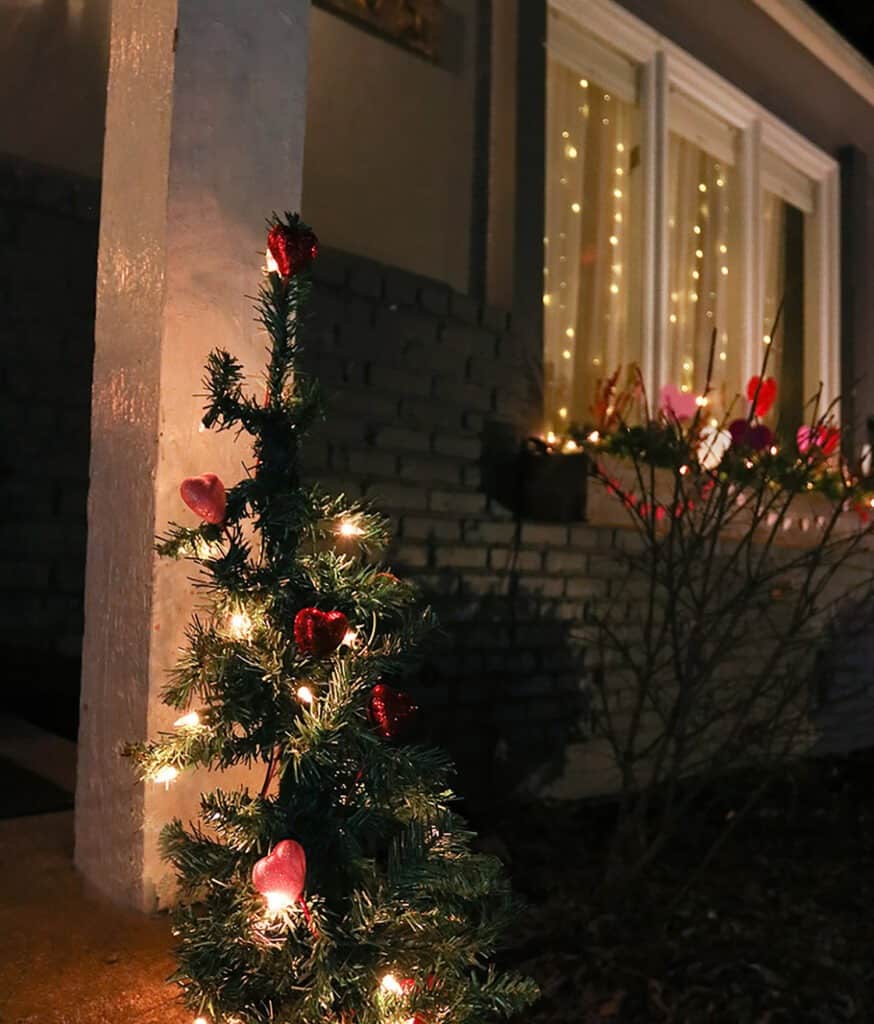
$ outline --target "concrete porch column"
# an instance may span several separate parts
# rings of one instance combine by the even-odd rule
[[[264,221],[271,211],[299,208],[305,119],[309,0],[113,0],[97,299],[83,667],[76,814],[76,864],[87,879],[119,903],[150,909],[172,898],[172,879],[156,853],[159,828],[174,814],[186,819],[195,812],[204,777],[186,773],[170,787],[136,784],[130,765],[119,756],[120,745],[170,727],[174,715],[158,699],[196,599],[188,580],[191,566],[156,560],[152,542],[168,521],[197,522],[178,499],[178,483],[187,475],[216,471],[229,484],[238,479],[248,452],[228,434],[199,433],[201,369],[208,350],[218,345],[238,354],[251,369],[256,390],[265,342],[252,320],[250,296],[256,291],[264,247]]]

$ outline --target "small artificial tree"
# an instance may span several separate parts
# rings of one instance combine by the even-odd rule
[[[159,543],[160,554],[194,561],[204,605],[188,626],[186,643],[162,698],[181,713],[173,731],[129,750],[144,780],[170,783],[184,768],[264,765],[261,789],[203,792],[198,823],[170,822],[162,832],[162,851],[178,873],[180,903],[175,912],[178,968],[174,975],[188,1007],[207,1022],[323,1024],[474,1024],[514,1013],[534,1000],[537,989],[529,979],[497,972],[487,964],[512,906],[499,861],[470,849],[473,836],[453,808],[450,761],[441,751],[407,743],[417,708],[392,682],[411,678],[421,663],[423,643],[434,628],[433,616],[419,605],[416,589],[374,561],[387,539],[387,521],[369,509],[300,483],[299,453],[302,437],[321,411],[317,387],[297,367],[302,307],[310,289],[308,270],[318,251],[315,235],[295,214],[270,220],[266,274],[255,308],[269,338],[265,397],[246,395],[241,362],[225,351],[213,351],[206,367],[204,426],[249,434],[255,459],[248,475],[228,490],[213,473],[183,481],[182,498],[203,521],[195,528],[173,524]]]

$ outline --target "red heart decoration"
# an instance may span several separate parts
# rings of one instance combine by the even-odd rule
[[[772,376],[761,381],[759,376],[752,376],[749,381],[747,387],[747,397],[750,402],[755,401],[755,407],[753,411],[753,416],[765,417],[772,407],[777,395],[777,382]],[[758,396],[755,395],[758,388]]]
[[[339,611],[324,612],[316,608],[309,607],[298,611],[294,621],[294,635],[298,648],[304,653],[318,658],[326,656],[338,648],[342,642],[348,630],[348,620],[345,614]]]
[[[318,254],[318,240],[314,232],[296,218],[289,224],[277,224],[268,232],[267,246],[270,254],[275,262],[278,273],[287,280],[309,267]]]
[[[306,877],[306,856],[303,847],[294,840],[281,840],[269,854],[255,863],[252,872],[252,882],[255,889],[263,895],[271,894],[277,903],[284,901],[288,906],[297,903],[302,899]]]
[[[372,688],[368,701],[368,714],[371,722],[383,739],[398,739],[407,734],[415,723],[418,709],[408,694],[381,683]]]
[[[183,502],[202,519],[211,524],[219,524],[223,522],[226,510],[226,490],[219,477],[211,473],[207,473],[200,476],[190,477],[183,480],[180,486],[180,492]]]

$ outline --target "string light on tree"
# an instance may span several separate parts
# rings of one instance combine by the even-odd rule
[[[301,685],[296,692],[297,699],[302,703],[308,705],[312,705],[315,701],[315,695],[309,686]]]
[[[253,623],[251,618],[246,610],[240,610],[231,614],[228,621],[228,631],[231,637],[237,640],[246,640],[250,639],[253,631]]]
[[[182,729],[195,729],[199,727],[201,723],[200,716],[196,710],[183,715],[174,722],[174,727]]]
[[[358,523],[350,519],[345,519],[340,522],[336,532],[342,537],[347,539],[356,538],[364,535],[364,530]]]
[[[162,767],[156,771],[152,777],[152,781],[158,784],[163,784],[166,790],[171,783],[175,781],[179,774],[178,769],[170,764]]]

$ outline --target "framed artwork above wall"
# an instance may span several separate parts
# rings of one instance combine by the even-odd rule
[[[336,14],[432,61],[436,61],[439,56],[439,33],[442,17],[442,0],[313,0],[317,6]]]

